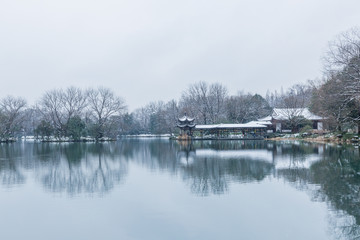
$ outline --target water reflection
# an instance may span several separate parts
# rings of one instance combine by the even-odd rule
[[[26,171],[34,172],[36,177],[47,189],[57,192],[65,191],[72,194],[84,192],[107,192],[125,179],[128,172],[128,163],[131,162],[154,171],[165,171],[173,175],[179,175],[190,187],[193,193],[203,196],[211,194],[223,194],[229,190],[229,185],[235,182],[244,183],[264,180],[267,176],[283,178],[290,182],[296,182],[300,185],[310,183],[321,184],[319,179],[332,186],[342,185],[348,178],[358,178],[358,164],[348,160],[359,157],[354,152],[341,148],[334,148],[319,144],[293,143],[276,143],[261,141],[200,141],[189,144],[165,140],[145,140],[133,139],[112,143],[80,143],[58,144],[45,143],[37,144],[26,143],[18,144],[4,144],[0,146],[0,172],[2,184],[10,187],[17,184],[23,184],[26,180]],[[331,183],[332,179],[341,174],[342,180]],[[328,171],[333,168],[333,172]]]
[[[270,153],[265,148],[264,142],[210,142],[205,142],[196,142],[190,146],[181,146],[178,154],[180,166],[179,169],[181,172],[184,180],[190,187],[192,192],[198,195],[205,196],[212,194],[223,194],[229,190],[229,183],[234,182],[240,182],[242,183],[261,180],[271,173],[273,166]]]
[[[308,182],[316,184],[320,186],[317,190],[313,192],[313,196],[317,196],[320,200],[328,202],[334,210],[342,210],[336,212],[336,219],[343,219],[345,213],[352,218],[345,217],[345,221],[333,220],[334,224],[334,228],[338,231],[339,236],[345,237],[351,239],[358,239],[360,235],[360,166],[359,149],[353,148],[338,147],[336,148],[329,148],[325,150],[323,160],[315,163],[311,167],[311,173]]]
[[[231,186],[240,183],[261,182],[268,178],[282,179],[301,191],[306,191],[313,200],[320,201],[326,201],[334,211],[331,223],[338,234],[338,238],[343,237],[351,239],[360,237],[360,172],[359,149],[354,147],[333,147],[326,145],[318,144],[253,141],[201,141],[188,144],[165,140],[145,140],[133,139],[110,143],[97,144],[93,143],[45,144],[27,143],[5,144],[0,145],[0,177],[2,186],[13,187],[26,183],[29,178],[33,178],[47,190],[53,192],[65,192],[71,195],[86,193],[92,193],[104,194],[110,192],[116,186],[125,182],[127,175],[131,172],[130,163],[155,172],[164,172],[171,175],[180,177],[189,188],[191,192],[199,196],[208,196],[214,194],[225,194],[231,192]]]
[[[80,193],[104,193],[110,190],[124,179],[127,173],[127,162],[120,158],[115,153],[119,151],[118,145],[102,144],[57,144],[45,143],[41,144],[6,144],[1,146],[0,159],[0,174],[3,180],[2,182],[6,187],[11,187],[17,184],[24,184],[27,169],[34,173],[36,179],[47,189],[54,192],[66,192],[72,195]]]

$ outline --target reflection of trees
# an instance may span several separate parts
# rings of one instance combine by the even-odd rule
[[[11,186],[19,184],[25,183],[25,177],[23,173],[21,168],[18,163],[19,159],[22,155],[23,151],[21,145],[11,144],[4,144],[1,146],[5,146],[1,149],[0,154],[0,178],[3,185],[11,187]]]
[[[9,186],[15,185],[17,184],[21,184],[25,182],[25,177],[17,167],[13,160],[9,160],[11,161],[1,161],[0,164],[0,175],[1,181],[4,185]]]
[[[326,147],[323,154],[323,159],[311,165],[310,169],[284,169],[277,171],[279,177],[283,178],[294,185],[298,189],[305,190],[311,195],[312,199],[320,201],[325,201],[336,211],[332,214],[330,222],[337,239],[343,238],[348,239],[360,239],[360,173],[359,150],[343,147]]]
[[[235,159],[196,159],[187,172],[193,174],[186,179],[193,179],[192,189],[199,193],[221,193],[221,187],[228,186],[228,182],[233,181],[249,181],[261,180],[267,176],[275,168],[274,175],[285,180],[298,189],[305,191],[310,194],[313,200],[325,201],[335,210],[332,214],[331,218],[332,230],[337,238],[356,239],[360,239],[360,164],[359,149],[340,147],[333,147],[316,144],[300,143],[272,143],[264,144],[264,142],[254,143],[253,148],[251,148],[251,142],[237,144],[233,142],[211,142],[197,143],[196,147],[221,150],[222,149],[235,149],[239,150],[248,149],[266,149],[272,151],[274,167],[270,164],[264,162],[260,164],[258,162],[239,158]],[[206,182],[217,182],[211,179],[224,180],[219,188],[219,192],[212,190],[212,185]],[[316,160],[307,168],[305,163],[314,159]],[[283,160],[286,164],[280,164]],[[282,168],[277,168],[279,164]],[[215,161],[212,164],[208,162]],[[196,166],[197,163],[202,166]]]
[[[265,149],[266,145],[264,141],[203,141],[188,145],[166,140],[141,140],[131,139],[122,143],[126,158],[130,159],[140,165],[148,168],[154,171],[165,171],[169,172],[173,175],[180,175],[184,181],[188,183],[192,192],[198,195],[205,196],[211,194],[222,194],[228,191],[229,182],[243,182],[260,181],[266,177],[270,172],[273,166],[271,163],[260,161],[254,161],[245,158],[239,159],[235,158],[229,159],[221,159],[214,157],[200,157],[195,155],[195,148],[204,148],[220,150],[232,149],[239,150],[251,149],[251,146],[261,149]]]
[[[193,164],[185,166],[182,170],[183,170],[183,180],[190,182],[191,191],[199,195],[208,195],[209,193],[218,194],[222,194],[228,190],[228,185],[226,179],[226,173],[220,161],[213,160],[209,159],[201,159],[199,162],[197,158]]]
[[[121,144],[110,143],[108,144],[98,144],[92,143],[88,144],[82,143],[58,144],[45,143],[37,144],[15,144],[1,145],[0,157],[3,161],[0,161],[0,174],[4,185],[9,185],[26,182],[22,171],[27,168],[32,169],[48,190],[59,192],[65,191],[70,194],[85,193],[104,193],[112,189],[114,185],[120,183],[127,174],[127,164],[117,153],[121,152]]]
[[[121,182],[121,181],[127,173],[127,163],[118,158],[116,158],[114,152],[117,148],[109,144],[85,144],[74,143],[66,145],[57,145],[60,146],[57,150],[59,156],[52,161],[41,176],[41,180],[46,187],[53,191],[65,191],[71,194],[84,193],[104,193],[112,189],[114,185]]]
[[[289,171],[293,171],[291,175],[296,174],[306,175],[307,170],[302,167],[302,163],[305,162],[310,154],[317,155],[319,152],[318,146],[304,143],[296,144],[273,143],[262,141],[235,141],[199,141],[193,143],[195,149],[210,149],[218,152],[232,150],[236,155],[236,152],[241,153],[249,150],[255,154],[265,151],[271,153],[271,159],[262,159],[260,153],[255,161],[251,156],[232,157],[225,159],[220,156],[200,157],[198,155],[191,165],[186,165],[183,169],[183,178],[190,183],[192,191],[200,195],[207,195],[211,193],[216,194],[221,194],[227,191],[230,182],[239,182],[243,183],[257,181],[261,181],[275,171],[286,171],[287,169],[276,170],[276,162],[286,161]]]
[[[353,220],[349,221],[349,220],[343,222],[339,227],[344,236],[348,237],[350,239],[356,239],[360,238],[360,174],[359,151],[343,148],[331,148],[325,152],[326,156],[326,160],[313,164],[311,170],[313,173],[313,177],[312,182],[321,185],[316,194],[320,195],[329,202],[334,209],[343,211],[353,217]]]
[[[272,164],[260,161],[254,161],[246,159],[227,159],[205,158],[196,158],[193,164],[184,166],[183,168],[183,179],[188,182],[190,182],[191,190],[195,193],[204,196],[211,194],[222,194],[228,191],[229,182],[243,182],[259,181],[269,174],[273,166]]]

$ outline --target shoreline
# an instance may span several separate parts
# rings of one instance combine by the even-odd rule
[[[358,145],[359,143],[359,141],[354,141],[351,139],[343,139],[334,137],[330,137],[326,138],[323,136],[318,136],[320,137],[311,138],[307,138],[287,137],[282,137],[268,138],[265,140],[276,141],[283,141],[287,140],[294,141],[299,141],[315,143],[327,144],[346,145]]]

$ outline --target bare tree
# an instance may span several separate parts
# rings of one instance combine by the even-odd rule
[[[354,99],[358,101],[360,100],[360,28],[356,27],[349,30],[338,35],[336,39],[329,43],[329,49],[327,53],[324,58],[325,65],[325,69],[330,77],[335,76],[335,75],[341,78],[342,83],[344,86],[343,93],[347,98]]]
[[[42,118],[41,112],[35,107],[29,107],[24,110],[24,120],[23,124],[25,137],[30,135],[34,135],[35,134],[35,130],[41,122]]]
[[[209,116],[209,110],[210,108],[208,100],[208,93],[209,95],[208,84],[205,82],[199,82],[195,84],[194,84],[189,87],[187,91],[183,92],[182,98],[182,102],[184,106],[183,108],[184,108],[189,111],[188,114],[190,113],[192,116],[196,117],[197,121],[204,124],[210,123]]]
[[[217,123],[225,118],[225,103],[227,96],[227,89],[222,85],[218,83],[213,84],[209,85],[205,82],[198,82],[190,86],[182,95],[181,104],[183,112],[186,112],[190,115],[196,117],[198,123],[208,124],[211,123]]]
[[[133,114],[134,114],[134,121],[136,121],[139,127],[139,131],[142,133],[148,133],[149,131],[150,114],[148,109],[146,107],[142,107],[142,108],[135,110]]]
[[[341,71],[346,67],[352,66],[358,68],[358,66],[353,62],[354,58],[360,58],[360,27],[355,27],[351,29],[338,35],[333,41],[329,42],[329,46],[328,50],[323,59],[325,66],[325,70],[330,73]]]
[[[38,108],[43,115],[43,119],[47,121],[52,123],[52,125],[56,130],[56,134],[58,137],[66,135],[67,125],[72,117],[82,117],[84,108],[85,108],[87,103],[85,94],[80,88],[70,87],[65,90],[52,90],[45,93],[42,98],[39,104],[38,103]]]
[[[87,91],[88,103],[88,108],[90,112],[90,117],[94,124],[93,133],[97,139],[103,137],[107,126],[111,125],[111,123],[117,116],[119,117],[126,109],[125,101],[121,98],[116,96],[110,89],[106,88],[99,87],[98,89],[91,89]]]
[[[63,100],[63,108],[64,106],[67,122],[71,118],[75,116],[82,116],[83,111],[86,106],[87,102],[86,94],[80,89],[78,88],[72,87],[68,87],[63,93],[62,102]]]
[[[136,125],[140,128],[140,132],[147,133],[157,134],[174,133],[176,130],[176,126],[177,120],[179,116],[179,106],[175,100],[172,100],[166,103],[162,101],[152,102],[140,109],[135,110],[134,114],[133,114]]]
[[[356,27],[342,33],[329,43],[329,49],[324,58],[324,66],[327,80],[317,93],[318,95],[318,99],[325,99],[324,103],[321,107],[323,111],[330,113],[329,115],[334,117],[339,127],[341,123],[346,122],[360,125],[360,28]],[[323,92],[327,89],[330,89],[332,99],[327,97],[328,96],[327,92]],[[330,102],[332,107],[329,109]]]
[[[179,108],[178,103],[174,100],[170,100],[165,106],[165,119],[167,130],[169,133],[173,133],[175,132],[177,128],[176,125],[179,115]]]
[[[250,93],[244,94],[243,92],[239,92],[236,96],[232,96],[228,98],[226,106],[227,116],[228,121],[232,123],[243,123],[249,120],[250,114],[249,108],[252,96]]]
[[[249,93],[245,94],[243,92],[239,92],[238,95],[229,97],[227,100],[226,109],[227,118],[229,122],[236,123],[244,123],[258,119],[266,116],[271,113],[271,109],[269,105],[265,99],[261,96],[257,94],[253,95]]]
[[[289,89],[286,94],[283,98],[283,107],[288,108],[303,108],[309,106],[311,100],[312,92],[312,88],[310,85],[302,84],[296,84],[290,88]]]
[[[319,86],[314,90],[313,95],[311,107],[312,111],[316,112],[322,116],[326,116],[328,122],[330,127],[334,127],[336,130],[341,131],[344,124],[350,122],[358,116],[356,113],[357,108],[356,105],[357,102],[352,100],[344,95],[344,85],[342,84],[341,75],[336,74],[330,77],[329,77]]]
[[[311,104],[311,100],[313,92],[314,87],[312,82],[308,81],[308,83],[304,84],[296,84],[291,87],[285,92],[282,90],[280,93],[276,91],[272,92],[274,93],[267,92],[266,96],[266,100],[270,106],[270,107],[275,108],[302,108],[307,107]]]
[[[213,123],[218,123],[222,120],[224,120],[226,116],[225,117],[226,110],[225,112],[226,107],[227,91],[226,87],[218,83],[216,83],[210,85],[210,89],[208,98],[209,106],[209,113],[210,121]]]
[[[20,132],[22,128],[22,124],[25,118],[24,112],[26,105],[26,100],[22,98],[18,97],[18,98],[12,96],[8,96],[0,100],[0,133],[1,137],[5,140],[15,136],[16,132]]]

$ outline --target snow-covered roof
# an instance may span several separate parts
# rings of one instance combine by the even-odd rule
[[[321,120],[324,118],[319,116],[318,116],[310,112],[308,108],[274,108],[271,116],[273,119],[280,120],[286,120],[292,117],[298,116],[302,116],[306,119],[311,120]]]
[[[267,121],[263,120],[262,121],[258,120],[260,121],[252,121],[248,123],[263,125],[272,125],[271,121]]]
[[[182,121],[187,121],[191,122],[195,120],[195,118],[190,118],[185,115],[185,116],[182,117],[178,119],[179,121],[184,122]]]
[[[203,125],[197,125],[196,124],[195,129],[211,129],[228,128],[266,128],[266,126],[261,124],[259,124],[255,122],[248,122],[250,123],[240,124],[221,124]]]

